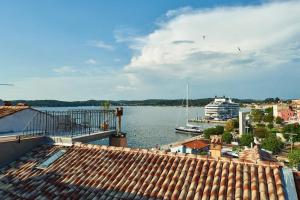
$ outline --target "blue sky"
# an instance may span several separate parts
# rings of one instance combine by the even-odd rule
[[[19,1],[9,0],[0,2],[0,83],[13,83],[13,87],[0,86],[1,99],[56,99],[63,100],[116,99],[182,98],[185,93],[184,89],[187,82],[191,85],[191,98],[202,98],[220,95],[242,98],[264,98],[268,97],[295,98],[299,97],[298,81],[300,77],[299,61],[300,49],[299,39],[300,33],[299,14],[300,1],[166,1],[82,1],[77,0],[71,1],[46,0],[42,1]]]

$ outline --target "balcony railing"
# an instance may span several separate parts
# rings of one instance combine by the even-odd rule
[[[102,131],[116,130],[116,115],[115,110],[72,110],[68,111],[41,111],[34,115],[23,131],[23,136],[35,136],[39,135],[48,136],[59,136],[72,137],[82,135],[86,135]]]

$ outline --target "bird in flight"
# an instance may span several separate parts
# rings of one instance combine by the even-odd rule
[[[240,53],[241,51],[240,47],[237,47],[237,49]]]
[[[203,41],[206,37],[205,34],[204,36],[203,34]]]

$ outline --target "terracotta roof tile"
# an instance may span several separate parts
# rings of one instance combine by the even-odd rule
[[[176,200],[185,199],[189,200],[198,199],[284,199],[284,191],[281,179],[281,165],[248,164],[234,159],[223,159],[217,160],[206,157],[184,154],[172,154],[159,151],[90,145],[76,144],[71,147],[66,147],[66,153],[46,169],[39,169],[35,167],[62,147],[58,146],[46,146],[36,149],[17,161],[0,170],[0,195],[2,199],[100,199],[131,199],[140,200],[153,199]]]
[[[252,148],[250,148],[243,150],[240,154],[239,159],[245,162],[252,163],[259,163],[257,162],[268,164],[276,164],[276,162],[277,160],[272,158],[272,154],[271,156],[268,152],[261,150],[257,145]],[[273,162],[270,162],[271,161]]]
[[[191,141],[181,144],[183,145],[190,148],[195,149],[201,149],[205,147],[208,147],[209,146],[208,142],[201,140],[196,139],[196,140]]]
[[[30,107],[28,106],[0,106],[0,118],[10,115],[15,113],[26,109]]]

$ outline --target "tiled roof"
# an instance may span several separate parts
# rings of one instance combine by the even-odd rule
[[[29,108],[29,106],[0,106],[0,118],[5,117],[5,116],[10,115],[23,110]]]
[[[272,161],[276,162],[276,159],[272,158],[272,156],[267,152],[260,149],[259,146],[256,145],[252,148],[246,149],[241,152],[239,158],[241,160],[248,161],[246,162],[251,162],[255,163],[261,161]]]
[[[227,159],[216,160],[201,156],[177,153],[169,153],[158,151],[91,145],[78,144],[66,148],[66,153],[46,169],[39,169],[35,167],[56,151],[63,147],[55,146],[38,148],[0,171],[0,194],[3,200],[16,197],[22,199],[97,199],[114,200],[120,199],[147,200],[170,199],[174,200],[209,199],[276,199],[280,200],[285,199],[284,185],[281,179],[281,166],[272,163],[259,165],[241,162],[237,160]]]
[[[192,140],[194,141],[190,141],[182,144],[183,145],[190,148],[195,149],[201,149],[205,147],[209,146],[208,142],[201,140]]]

